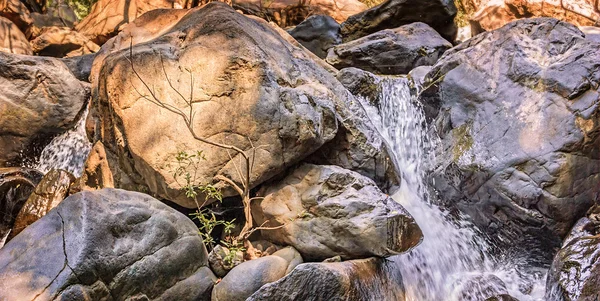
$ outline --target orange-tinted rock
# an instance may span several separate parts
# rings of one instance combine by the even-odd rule
[[[98,45],[92,42],[85,36],[69,28],[63,27],[50,27],[48,28],[44,28],[38,37],[31,41],[31,45],[34,53],[44,56],[63,57],[67,56],[69,57],[83,55],[97,52],[100,48]]]
[[[113,176],[108,163],[104,146],[99,140],[94,145],[84,165],[84,171],[81,177],[78,181],[77,189],[82,191],[89,190],[96,190],[104,188],[114,188],[114,183]]]
[[[31,16],[29,11],[25,5],[18,0],[0,0],[0,16],[8,19],[14,23],[23,32],[34,22]]]
[[[30,45],[28,41],[24,35],[19,29],[16,25],[6,18],[0,17],[0,51],[5,52],[17,54],[23,54],[30,55],[33,53]]]

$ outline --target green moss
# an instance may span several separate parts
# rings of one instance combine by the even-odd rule
[[[454,142],[453,150],[453,160],[456,164],[462,155],[473,147],[473,139],[470,134],[471,126],[469,123],[466,123],[452,130],[452,134]]]

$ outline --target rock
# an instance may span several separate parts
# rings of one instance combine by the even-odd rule
[[[596,43],[600,43],[600,27],[590,26],[583,26],[579,28],[585,35],[586,39],[587,39]]]
[[[276,252],[272,255],[267,256],[244,262],[232,269],[214,288],[212,294],[212,301],[244,301],[264,285],[279,280],[295,268],[298,264],[302,263],[302,258],[294,248],[288,247]]]
[[[377,99],[381,91],[379,85],[381,80],[378,76],[367,71],[352,67],[342,69],[337,73],[336,77],[353,95],[362,97],[368,101],[372,106],[377,106]]]
[[[435,170],[432,175],[440,197],[446,205],[455,206],[472,217],[474,223],[495,237],[504,245],[524,249],[527,255],[536,249],[544,259],[559,245],[561,239],[592,204],[593,197],[600,192],[600,112],[598,88],[600,81],[600,44],[585,40],[583,34],[574,26],[554,19],[541,18],[516,21],[498,30],[482,34],[448,51],[426,76],[426,82],[437,83],[429,87],[442,107],[435,121],[437,132],[441,139],[436,152]]]
[[[231,251],[227,248],[220,245],[216,245],[211,251],[208,256],[208,260],[210,268],[214,272],[217,277],[223,277],[232,269],[236,266],[240,264],[244,261],[244,256],[243,252],[236,252],[236,254],[231,254]]]
[[[379,74],[406,74],[411,70],[419,66],[432,66],[446,50],[452,47],[452,44],[445,40],[434,30],[426,24],[418,22],[392,29],[386,29],[369,35],[334,47],[329,50],[326,61],[330,64],[339,69],[353,66],[361,69]]]
[[[89,97],[89,89],[72,75],[67,66],[58,59],[8,54],[0,52],[0,87],[4,88],[0,92],[0,130],[0,166],[17,165],[24,161],[32,161],[38,158],[44,146],[48,144],[53,137],[66,131],[74,126],[84,110]]]
[[[57,15],[53,15],[49,12],[42,14],[36,12],[32,12],[31,15],[33,22],[27,29],[25,32],[25,34],[29,40],[33,40],[43,33],[47,28],[58,27],[73,28],[73,23]]]
[[[551,17],[580,26],[598,26],[600,19],[600,4],[594,0],[545,1],[539,0],[502,0],[498,1],[484,0],[474,5],[476,10],[469,19],[474,34],[486,31],[497,29],[515,20],[524,18],[547,17]]]
[[[33,53],[30,45],[27,39],[24,35],[19,29],[16,25],[6,18],[0,17],[0,52],[4,52],[16,54],[21,54],[30,55]]]
[[[562,247],[554,258],[553,262],[547,277],[546,286],[546,299],[551,300],[578,301],[590,301],[597,300],[600,296],[598,289],[600,282],[600,220],[595,216],[588,216],[579,220],[565,239]]]
[[[33,22],[33,20],[28,9],[23,3],[18,0],[0,0],[0,17],[4,17],[12,22],[24,33],[27,29]]]
[[[98,140],[93,146],[87,159],[84,164],[84,170],[82,176],[77,181],[77,190],[82,191],[91,191],[106,188],[114,188],[114,180],[108,161],[104,145]]]
[[[141,15],[154,9],[169,8],[184,8],[189,2],[178,0],[135,0],[131,1],[127,0],[100,0],[92,6],[89,14],[75,26],[76,31],[82,34],[98,45],[102,45],[109,39],[117,34],[123,25],[131,22]]]
[[[8,240],[13,238],[28,226],[41,218],[54,208],[68,196],[69,190],[71,185],[75,180],[74,176],[67,171],[52,169],[44,176],[21,208],[16,218],[10,234]]]
[[[349,134],[341,138],[356,148],[349,150],[355,153],[344,155],[343,150],[334,155],[350,157],[347,161],[370,172],[368,164],[380,155],[381,139],[362,107],[343,86],[304,51],[291,45],[263,21],[249,19],[221,3],[211,3],[201,8],[189,10],[186,15],[158,38],[132,47],[134,67],[146,84],[162,91],[159,97],[170,104],[185,110],[189,109],[175,91],[179,90],[183,95],[190,95],[190,74],[184,70],[189,68],[194,77],[194,96],[197,102],[192,105],[196,112],[193,127],[197,136],[236,146],[251,153],[252,145],[258,146],[253,169],[250,175],[250,186],[255,187],[301,160],[335,137],[339,125]],[[117,187],[138,190],[144,189],[186,207],[193,208],[197,205],[180,191],[181,186],[173,177],[172,163],[177,153],[183,150],[189,152],[202,151],[206,159],[197,169],[198,183],[213,183],[222,189],[225,196],[236,195],[235,191],[214,176],[225,176],[240,182],[234,166],[241,156],[196,140],[180,117],[142,98],[132,91],[143,93],[148,91],[131,69],[127,51],[116,51],[106,56],[96,85],[92,80],[99,118],[98,133],[107,151],[107,156]],[[128,47],[129,41],[122,40],[121,46],[113,48]],[[168,77],[176,89],[169,87]]]
[[[332,47],[341,43],[340,25],[332,18],[326,15],[312,15],[293,28],[294,29],[288,31],[290,35],[305,47],[320,58],[324,59],[327,55],[327,51]]]
[[[252,211],[256,224],[271,227],[285,226],[275,229],[261,230],[262,237],[277,244],[290,245],[296,248],[306,260],[320,260],[339,255],[344,259],[363,258],[371,256],[388,256],[409,250],[420,242],[422,238],[421,230],[411,216],[404,208],[378,189],[373,181],[357,173],[335,166],[322,166],[302,164],[281,181],[266,186],[258,193],[265,198],[253,202]]]
[[[484,301],[519,301],[519,300],[507,294],[502,294],[497,296],[495,296],[487,299]]]
[[[357,0],[314,0],[310,1],[294,0],[274,0],[267,5],[259,0],[233,0],[231,1],[221,1],[232,5],[233,8],[246,14],[258,16],[266,20],[271,21],[283,28],[296,25],[300,23],[310,16],[315,15],[324,15],[332,17],[336,22],[344,22],[348,17],[368,9],[367,5]],[[203,4],[211,2],[210,0],[201,0]]]
[[[105,189],[100,191],[79,193],[69,197],[35,223],[29,226],[0,250],[0,299],[75,300],[208,300],[212,286],[216,279],[207,267],[207,253],[197,228],[190,219],[152,197],[139,193],[113,189]]]
[[[467,276],[462,279],[459,279],[454,285],[454,290],[452,300],[468,301],[485,300],[487,301],[506,297],[500,297],[503,295],[508,295],[506,284],[498,277],[492,274],[485,274],[483,275]]]
[[[0,249],[4,244],[6,239],[13,227],[16,218],[20,210],[31,194],[43,175],[38,171],[34,169],[12,167],[10,168],[0,168],[0,212],[3,212],[0,216]]]
[[[100,47],[81,34],[66,27],[49,27],[43,29],[38,37],[31,41],[32,48],[34,53],[42,56],[65,57],[79,56],[93,53],[98,51]]]
[[[457,28],[453,21],[454,16],[458,13],[453,0],[387,0],[379,5],[357,14],[350,17],[341,24],[341,31],[344,42],[348,42],[385,29],[389,29],[416,22],[422,22],[427,24],[441,34],[446,40],[453,41],[457,32]]]
[[[275,282],[265,285],[250,297],[246,301],[273,300],[285,301],[300,300],[308,301],[325,300],[353,300],[369,301],[392,300],[405,300],[404,288],[398,266],[394,266],[394,262],[376,258],[348,261],[337,263],[307,263],[298,265],[292,272],[285,277]]]
[[[95,54],[85,54],[87,55],[69,57],[61,59],[61,60],[68,68],[71,72],[78,80],[86,82],[90,82],[90,76],[93,62],[95,58]]]

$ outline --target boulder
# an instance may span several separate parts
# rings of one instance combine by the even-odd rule
[[[470,216],[476,225],[498,238],[503,245],[522,248],[528,253],[538,249],[546,259],[571,227],[590,208],[594,196],[600,192],[600,112],[598,87],[600,82],[600,44],[588,41],[575,26],[550,18],[518,20],[495,31],[484,33],[448,51],[427,75],[425,81],[431,84],[429,90],[442,107],[434,122],[441,141],[437,146],[435,167],[432,176],[442,202],[450,206],[457,207]]]
[[[356,260],[334,263],[307,263],[298,265],[290,274],[275,282],[265,285],[247,299],[247,301],[272,300],[286,301],[299,300],[309,301],[326,300],[376,301],[385,300],[405,300],[404,288],[401,275],[398,268],[393,261],[377,258]]]
[[[75,179],[73,175],[67,171],[53,169],[44,176],[21,208],[16,218],[10,234],[8,240],[12,239],[24,229],[45,215],[67,197],[71,186]]]
[[[152,197],[139,193],[113,189],[74,194],[63,201],[46,215],[23,231],[0,249],[0,299],[13,300],[157,300],[209,300],[210,292],[216,278],[207,266],[207,253],[197,228],[190,219]]]
[[[31,41],[32,48],[34,53],[41,56],[64,57],[80,56],[93,53],[98,51],[100,47],[81,34],[67,27],[48,27],[43,29],[38,37]]]
[[[508,295],[506,284],[498,277],[492,274],[484,274],[482,275],[466,276],[459,280],[453,285],[454,287],[451,300],[468,301],[483,300],[487,301],[495,300],[502,298],[507,298],[501,295]],[[504,300],[506,299],[499,299]]]
[[[297,0],[274,0],[266,4],[259,0],[230,0],[221,2],[229,3],[233,8],[242,12],[245,14],[257,16],[274,23],[283,28],[296,25],[300,23],[310,16],[315,15],[326,15],[331,17],[336,21],[341,23],[347,19],[348,17],[368,9],[367,5],[357,0],[313,0],[309,1]],[[211,2],[213,0],[201,0],[203,4]]]
[[[328,72],[315,62],[306,51],[291,45],[264,21],[245,17],[224,4],[216,2],[187,12],[179,21],[163,29],[160,36],[151,40],[133,38],[133,42],[146,41],[131,48],[134,73],[130,61],[130,40],[117,36],[109,54],[101,50],[96,62],[103,62],[98,73],[98,80],[92,80],[94,101],[99,122],[96,126],[98,136],[105,146],[116,186],[134,190],[144,189],[186,207],[196,207],[196,202],[185,197],[181,190],[181,179],[177,182],[173,175],[173,162],[177,153],[202,151],[205,158],[195,171],[198,177],[196,183],[211,183],[221,188],[225,196],[237,195],[229,185],[214,177],[224,176],[240,183],[236,169],[241,155],[195,139],[181,117],[147,99],[157,97],[164,103],[188,113],[190,108],[185,102],[193,87],[192,111],[196,113],[192,126],[196,135],[217,142],[237,146],[255,159],[250,175],[250,186],[254,187],[303,159],[339,134],[338,127],[343,128],[341,151],[330,147],[331,157],[345,159],[345,164],[375,175],[376,158],[380,158],[383,142],[360,103]],[[157,90],[153,97],[149,93],[149,86]],[[180,13],[165,11],[167,15]]]
[[[0,212],[3,212],[0,216],[0,249],[4,244],[6,239],[14,225],[16,217],[24,204],[34,190],[36,186],[42,178],[42,174],[38,171],[34,169],[12,167],[10,168],[0,168]]]
[[[579,28],[585,35],[586,39],[598,43],[600,43],[600,27],[590,26],[583,26]]]
[[[6,18],[0,17],[0,52],[4,52],[16,54],[22,54],[29,55],[33,54],[31,47],[27,39],[23,33],[19,29],[16,25]]]
[[[292,29],[288,31],[291,36],[298,41],[298,42],[320,58],[324,59],[327,55],[328,49],[342,42],[340,31],[340,26],[332,17],[325,15],[312,15]]]
[[[12,22],[24,33],[27,29],[33,22],[33,20],[28,9],[21,1],[17,0],[0,0],[0,17],[4,17]]]
[[[470,16],[469,21],[474,35],[481,32],[497,29],[515,20],[526,18],[545,17],[551,17],[580,26],[596,26],[600,25],[600,2],[593,0],[580,0],[558,1],[536,0],[487,0],[477,1],[469,0],[474,3],[471,6],[474,10]]]
[[[114,180],[108,161],[106,151],[101,141],[97,141],[93,146],[84,164],[83,172],[81,176],[77,181],[76,185],[76,189],[80,191],[91,190],[98,190],[104,188],[114,188]]]
[[[67,57],[62,59],[61,60],[78,80],[85,82],[90,82],[90,76],[93,62],[95,58],[96,54],[87,54],[87,55]]]
[[[372,105],[377,106],[377,99],[381,91],[380,86],[381,78],[374,74],[364,70],[352,67],[342,69],[337,73],[336,77],[353,95],[362,97],[368,101]]]
[[[457,32],[457,28],[453,21],[457,11],[454,1],[450,0],[387,0],[379,5],[357,14],[350,17],[341,24],[341,31],[344,42],[348,42],[385,29],[389,29],[416,22],[422,22],[427,24],[433,28],[443,36],[446,40],[453,41]]]
[[[439,34],[425,23],[416,22],[393,29],[386,29],[346,43],[332,47],[327,54],[326,62],[339,69],[349,67],[356,67],[368,71],[380,74],[406,74],[416,67],[433,65],[446,50],[452,47],[451,43],[442,38]]]
[[[24,161],[32,161],[38,158],[43,147],[49,143],[53,137],[66,131],[74,126],[84,110],[89,97],[89,88],[73,76],[65,64],[58,59],[8,54],[0,52],[0,117],[0,130],[0,166],[17,165]]]
[[[373,181],[357,173],[335,166],[322,166],[303,164],[294,170],[282,180],[265,186],[258,194],[265,199],[253,201],[252,212],[256,224],[275,229],[260,230],[263,238],[277,244],[290,245],[296,248],[306,260],[322,260],[339,255],[344,259],[363,258],[373,256],[389,256],[410,250],[422,240],[422,234],[420,228],[406,210],[387,195],[381,192]]]
[[[212,294],[212,301],[244,301],[264,285],[279,280],[294,269],[297,265],[303,263],[302,258],[298,252],[291,247],[288,247],[278,251],[271,255],[244,262],[232,269],[214,288]]]
[[[27,29],[25,32],[25,34],[30,41],[36,38],[41,34],[48,28],[57,27],[73,28],[73,23],[57,15],[53,15],[49,10],[43,14],[35,12],[31,13],[31,15],[33,22]]]
[[[131,22],[144,13],[157,9],[166,8],[183,8],[192,3],[181,0],[111,0],[100,0],[93,4],[89,14],[75,26],[76,31],[82,34],[98,45],[102,45],[109,39],[117,34],[123,25]]]
[[[220,245],[216,245],[210,252],[208,256],[208,260],[210,268],[214,272],[217,277],[223,277],[232,269],[236,266],[244,262],[244,253],[241,251],[234,252],[236,253],[231,255],[231,251],[226,247]]]

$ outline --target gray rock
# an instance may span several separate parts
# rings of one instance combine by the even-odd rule
[[[495,298],[501,298],[500,295],[507,295],[508,293],[505,283],[498,277],[492,274],[484,274],[486,275],[467,276],[462,279],[459,279],[454,285],[454,296],[450,299],[464,301],[474,301],[487,300]]]
[[[261,230],[263,238],[275,243],[294,246],[305,259],[322,260],[338,255],[345,259],[362,258],[373,256],[388,256],[406,251],[417,245],[423,237],[420,228],[406,210],[387,195],[381,192],[373,181],[357,173],[335,166],[322,166],[302,164],[281,181],[267,185],[258,193],[265,198],[253,202],[252,211],[256,223],[272,227],[285,226],[277,229]]]
[[[342,42],[340,30],[340,26],[334,19],[329,16],[323,15],[314,15],[309,17],[296,26],[291,30],[288,31],[290,35],[306,48],[319,57],[323,59],[327,56],[327,51],[332,47],[341,43]]]
[[[427,24],[440,33],[446,40],[453,41],[457,32],[457,28],[453,21],[457,11],[454,1],[450,0],[387,0],[379,5],[357,14],[350,17],[341,24],[341,31],[344,42],[348,42],[381,30],[393,28],[416,22],[422,22]]]
[[[376,258],[348,261],[337,263],[309,263],[298,265],[290,274],[278,281],[264,286],[250,297],[246,301],[272,300],[285,301],[299,300],[308,301],[370,301],[393,300],[404,300],[404,287],[402,281],[402,276],[394,262]]]
[[[492,234],[503,245],[523,249],[526,253],[539,252],[528,258],[533,260],[538,256],[546,261],[572,226],[591,206],[594,196],[600,192],[600,112],[598,88],[600,81],[600,45],[587,40],[575,26],[549,18],[518,20],[498,30],[481,34],[447,52],[427,75],[426,82],[435,83],[430,89],[442,106],[435,121],[438,134],[442,140],[437,149],[433,177],[441,199],[446,205],[455,206],[468,214],[479,227]]]
[[[378,76],[367,71],[352,67],[342,69],[337,73],[336,77],[353,95],[362,97],[368,101],[370,105],[377,106],[377,100],[381,90],[379,85],[381,80]]]
[[[0,159],[0,166],[14,166],[37,159],[43,148],[53,137],[73,127],[83,111],[89,97],[89,88],[72,75],[68,68],[59,59],[9,54],[0,52],[0,117]]]
[[[406,74],[417,66],[432,66],[446,50],[452,47],[451,43],[442,38],[436,31],[424,23],[418,22],[392,29],[386,29],[346,43],[335,46],[329,50],[326,61],[333,66],[339,69],[349,67],[355,67],[379,74]]]
[[[17,216],[19,212],[42,178],[43,174],[34,169],[13,167],[11,168],[0,168],[0,212],[3,214],[0,214],[0,248],[2,247],[14,224]]]
[[[144,300],[151,299],[190,300],[208,300],[213,283],[217,280],[207,267],[207,252],[193,222],[185,216],[152,197],[139,193],[113,189],[103,189],[98,191],[78,193],[67,198],[45,216],[24,230],[0,249],[0,299],[13,300],[32,300],[37,296],[37,300]]]
[[[600,27],[592,26],[581,26],[580,29],[585,35],[585,38],[591,41],[598,43],[600,43]]]
[[[279,280],[295,268],[299,264],[303,262],[299,253],[291,247],[287,247],[274,253],[275,254],[244,262],[232,269],[214,288],[212,294],[212,301],[243,301],[266,284]]]
[[[62,58],[61,61],[64,62],[67,67],[71,72],[78,80],[86,82],[90,82],[90,75],[93,61],[94,61],[96,54],[87,54],[85,55],[77,56],[65,58]]]
[[[210,268],[215,274],[217,277],[221,277],[225,276],[228,272],[236,266],[243,262],[244,258],[243,252],[237,252],[233,255],[229,255],[231,251],[227,248],[220,245],[216,245],[210,252],[208,256],[208,260]]]

